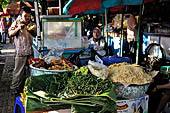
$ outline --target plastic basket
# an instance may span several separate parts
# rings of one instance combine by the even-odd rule
[[[131,59],[127,57],[111,56],[106,56],[108,57],[104,57],[102,58],[103,62],[104,65],[109,66],[112,64],[116,63],[120,63],[124,62],[131,63]]]

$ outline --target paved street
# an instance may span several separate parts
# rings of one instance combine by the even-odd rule
[[[0,56],[0,113],[13,113],[14,104],[15,96],[10,93],[10,89],[9,89],[11,82],[12,78],[12,74],[14,66],[14,54],[12,53],[1,53]],[[13,49],[14,47],[13,45],[8,43],[9,44],[0,44],[0,49]]]

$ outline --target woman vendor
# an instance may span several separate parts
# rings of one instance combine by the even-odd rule
[[[96,26],[93,30],[93,37],[89,39],[90,45],[91,45],[92,53],[92,59],[94,59],[95,55],[98,55],[100,58],[106,55],[107,55],[107,51],[106,48],[107,50],[107,45],[105,40],[101,35],[101,30],[97,27]]]

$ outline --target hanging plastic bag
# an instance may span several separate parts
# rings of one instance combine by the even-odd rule
[[[82,38],[81,36],[82,47],[87,48],[89,48],[90,43],[87,36],[83,36]]]

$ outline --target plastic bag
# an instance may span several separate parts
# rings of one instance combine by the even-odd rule
[[[90,43],[87,36],[83,36],[82,38],[81,36],[82,46],[82,47],[87,48],[89,47]]]
[[[97,62],[91,61],[91,59],[88,63],[88,67],[92,74],[102,79],[104,79],[108,78],[109,72],[106,66]]]
[[[54,48],[50,50],[48,54],[44,57],[45,62],[48,64],[50,64],[52,59],[59,60],[60,60],[63,53],[64,53],[64,49],[62,48],[61,48],[57,47],[59,48]]]
[[[50,56],[62,56],[63,52],[64,54],[64,49],[60,47],[56,47],[58,48],[52,48],[47,55]]]
[[[80,52],[72,54],[71,54],[67,60],[71,62],[73,64],[79,67],[83,66],[82,65],[80,61],[80,54],[84,51],[80,51]]]
[[[96,62],[89,60],[88,65],[92,65],[94,68],[99,69],[106,68],[108,67],[104,65],[99,63],[100,62]]]

